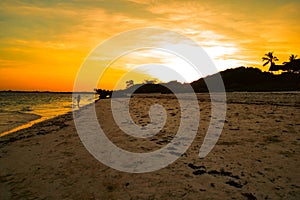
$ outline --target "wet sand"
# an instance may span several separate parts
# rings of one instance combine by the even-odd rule
[[[41,117],[41,116],[34,114],[22,113],[14,112],[13,114],[11,113],[7,113],[3,112],[1,113],[0,114],[0,136],[4,133],[11,130],[15,128],[26,124],[34,120],[40,119]]]
[[[117,171],[104,165],[94,158],[85,148],[81,142],[75,128],[72,114],[68,114],[36,124],[31,127],[0,138],[0,199],[148,199],[300,199],[300,163],[299,159],[300,151],[300,93],[228,93],[227,114],[224,128],[221,136],[217,144],[205,158],[199,159],[198,154],[210,121],[210,102],[207,94],[198,94],[201,113],[200,125],[196,138],[186,153],[173,163],[165,168],[150,173],[135,174]],[[102,128],[110,139],[118,146],[129,151],[138,152],[144,152],[156,150],[166,145],[176,134],[180,120],[180,110],[177,100],[170,95],[138,96],[131,99],[131,115],[134,121],[144,127],[150,120],[148,113],[149,106],[155,103],[161,103],[165,108],[168,115],[167,122],[159,134],[148,139],[137,139],[123,133],[113,121],[110,109],[110,100],[102,100],[96,103],[97,115]],[[75,115],[80,118],[80,111]]]

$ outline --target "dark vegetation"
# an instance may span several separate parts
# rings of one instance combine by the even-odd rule
[[[279,75],[275,75],[269,72],[263,72],[256,68],[250,68],[241,67],[233,69],[228,69],[224,71],[220,72],[222,78],[227,92],[240,91],[250,91],[254,92],[259,91],[300,91],[300,74],[296,73],[286,72]],[[202,78],[198,80],[191,83],[192,87],[194,88],[195,92],[208,92],[205,81],[215,78],[213,77],[217,75],[213,75],[207,77],[203,79]]]
[[[268,52],[263,58],[262,56],[262,61],[266,62],[262,65],[265,66],[269,64],[270,64],[269,72],[270,71],[278,71],[283,70],[281,71],[296,72],[300,73],[300,59],[297,59],[298,56],[293,54],[290,55],[289,60],[290,61],[284,62],[283,61],[282,65],[279,65],[275,64],[275,61],[279,61],[279,60],[275,55],[274,57],[273,52]]]
[[[112,92],[114,91],[99,89],[95,89],[95,91],[98,95],[99,93],[99,98],[102,99],[110,98],[112,96]]]
[[[137,84],[130,87],[124,90],[116,91],[115,90],[115,94],[130,93],[138,94],[139,92],[140,94],[147,93],[156,93],[169,94],[173,93],[172,90],[176,92],[177,93],[183,93],[192,92],[190,84],[187,83],[183,84],[180,83],[176,81],[170,81],[172,82],[164,83],[158,83],[160,84],[151,83]]]
[[[230,69],[220,72],[222,78],[224,83],[226,92],[242,91],[255,92],[278,91],[300,91],[300,73],[285,72],[279,75],[275,75],[269,72],[263,72],[257,68],[250,68],[240,67],[238,68]],[[118,96],[122,96],[131,93],[156,93],[169,94],[173,92],[169,88],[173,88],[176,92],[181,93],[185,93],[192,92],[189,88],[190,85],[196,93],[208,92],[206,82],[213,81],[219,74],[215,74],[210,76],[200,79],[189,84],[186,83],[184,84],[174,81],[168,83],[152,84],[137,84],[130,87],[124,90],[115,91],[114,95]],[[215,88],[213,92],[218,92],[218,88]]]
[[[134,84],[133,80],[126,81],[127,87],[125,90],[114,91],[114,96],[123,96],[130,93],[136,94],[139,93],[156,93],[169,94],[174,92],[179,93],[185,93],[194,92],[198,93],[203,92],[208,92],[207,83],[213,83],[209,85],[213,85],[215,80],[221,75],[225,88],[226,92],[242,91],[255,92],[280,91],[300,91],[300,59],[297,59],[297,55],[291,54],[288,62],[283,62],[282,65],[276,65],[275,62],[280,60],[271,52],[269,52],[261,59],[264,62],[263,66],[270,64],[269,71],[278,71],[283,73],[276,75],[270,72],[262,72],[259,68],[245,67],[241,67],[232,69],[228,69],[219,73],[202,78],[191,83],[186,83],[182,84],[176,81],[172,81],[167,83],[163,83],[155,84],[156,81],[147,81],[142,84]],[[101,97],[110,97],[113,91],[106,91],[101,95],[102,90],[97,88],[96,92],[100,94]],[[217,92],[222,91],[220,87],[210,88],[210,92]]]

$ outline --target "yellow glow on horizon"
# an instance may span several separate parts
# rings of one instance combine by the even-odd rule
[[[135,83],[141,83],[145,80],[151,79],[152,77],[146,74],[144,74],[134,71],[128,72],[127,70],[119,69],[114,68],[110,67],[102,74],[98,83],[98,88],[102,88],[111,90],[116,89],[122,89],[126,88],[126,81],[129,80],[134,80]],[[126,75],[127,74],[126,80],[122,79],[124,75]]]

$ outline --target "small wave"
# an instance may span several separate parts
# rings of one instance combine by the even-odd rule
[[[0,122],[1,120],[0,129],[0,133],[6,132],[18,127],[20,127],[31,122],[42,118],[41,116],[34,114],[27,113],[23,113],[18,111],[13,111],[15,112],[10,112],[0,113]]]
[[[68,105],[62,107],[64,108],[70,108],[70,109],[76,104],[71,104],[73,105]]]
[[[25,107],[22,107],[21,111],[24,112],[34,111],[28,106]]]

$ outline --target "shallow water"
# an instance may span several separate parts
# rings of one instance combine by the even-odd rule
[[[52,93],[24,93],[4,92],[0,92],[0,136],[12,132],[16,131],[17,129],[24,128],[28,127],[35,123],[61,115],[66,113],[72,110],[72,108],[76,107],[76,103],[75,99],[72,99],[72,94]],[[81,94],[80,107],[88,104],[94,102],[95,99],[94,95],[89,94]]]

